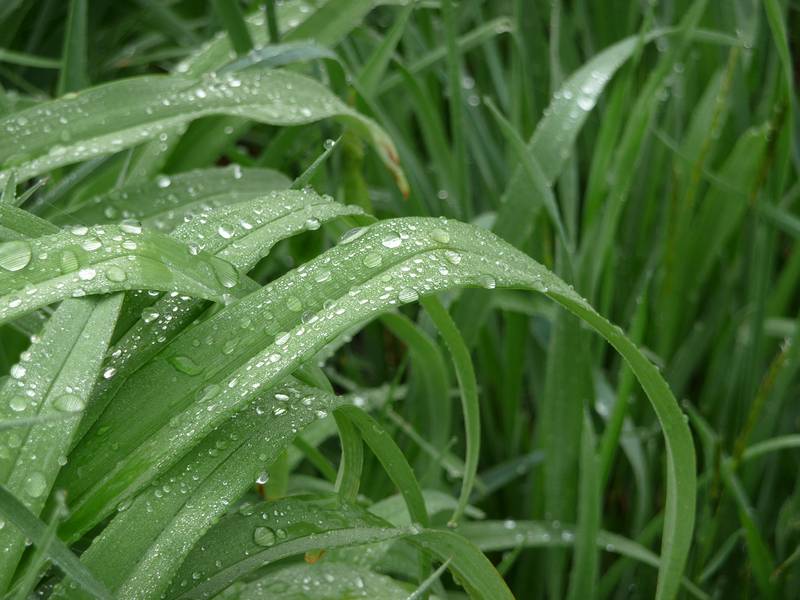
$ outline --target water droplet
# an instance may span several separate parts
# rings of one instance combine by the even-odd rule
[[[84,399],[74,394],[65,393],[55,399],[53,406],[58,410],[65,412],[78,412],[84,409],[85,405]]]
[[[140,222],[135,220],[130,219],[126,219],[121,221],[119,226],[121,230],[127,233],[137,235],[142,232],[142,226]]]
[[[410,288],[404,288],[399,291],[398,296],[399,301],[403,303],[407,303],[416,301],[419,297],[418,293],[414,289]]]
[[[275,543],[276,536],[273,530],[268,527],[261,526],[255,528],[253,536],[254,543],[265,548],[271,546]]]
[[[150,323],[154,321],[159,318],[160,314],[154,309],[149,308],[142,311],[142,320],[146,323]]]
[[[221,389],[219,385],[215,384],[209,384],[203,388],[199,391],[197,396],[197,400],[201,402],[209,400],[215,397],[220,393]]]
[[[315,281],[318,283],[322,283],[331,279],[331,272],[326,270],[325,270],[318,272],[315,277]]]
[[[363,257],[363,265],[369,268],[373,268],[377,267],[382,263],[382,259],[381,255],[375,252],[370,252]]]
[[[447,244],[450,240],[450,236],[448,232],[442,229],[438,228],[434,228],[430,234],[431,238],[436,242],[443,244]]]
[[[168,362],[177,370],[188,375],[194,376],[200,374],[203,369],[191,358],[187,356],[173,356],[168,359]]]
[[[286,305],[288,309],[294,312],[298,312],[302,311],[303,306],[301,300],[296,296],[291,295],[287,299]]]
[[[384,247],[393,249],[398,247],[402,244],[402,240],[400,236],[395,232],[390,232],[382,238],[381,242]]]
[[[96,270],[93,268],[83,268],[78,273],[78,278],[84,281],[89,281],[94,279],[96,275]]]
[[[113,367],[108,367],[110,368],[105,369],[103,373],[103,378],[107,380],[112,378],[116,373],[117,369]]]
[[[340,244],[347,244],[352,242],[362,236],[366,232],[367,228],[365,227],[358,227],[350,230],[343,234],[339,241]]]
[[[275,344],[281,346],[286,344],[290,338],[290,334],[287,332],[280,332],[276,334],[275,340]]]
[[[15,379],[20,379],[25,376],[27,370],[24,366],[19,364],[16,364],[11,367],[10,372],[11,377]]]
[[[256,482],[258,485],[262,485],[266,484],[269,480],[269,475],[270,474],[265,471],[258,475]]]
[[[490,275],[484,275],[480,277],[480,285],[487,289],[496,289],[496,281],[494,277]]]
[[[9,402],[9,406],[13,412],[19,412],[24,411],[28,404],[26,399],[22,396],[13,396]]]
[[[47,487],[47,482],[43,474],[39,472],[32,472],[27,478],[24,485],[25,492],[30,496],[34,498],[40,497],[45,491]]]
[[[79,236],[83,236],[87,234],[88,232],[88,227],[87,227],[83,225],[74,225],[76,226],[72,226],[70,230],[72,234]]]
[[[160,175],[156,180],[156,182],[159,188],[166,188],[170,186],[171,182],[171,178],[165,175]]]
[[[305,228],[310,231],[317,230],[321,227],[321,222],[317,218],[311,217],[305,221]]]
[[[458,265],[461,261],[462,257],[460,253],[453,251],[448,250],[445,254],[445,258],[453,265]]]
[[[222,238],[226,239],[230,239],[234,235],[234,231],[230,226],[226,225],[220,225],[217,230],[217,232]]]
[[[115,266],[109,266],[105,271],[105,275],[107,279],[113,282],[120,282],[124,281],[128,277],[125,271],[119,267]]]
[[[91,252],[98,249],[102,247],[102,243],[96,238],[88,238],[80,245],[85,251]]]
[[[78,269],[79,263],[77,257],[73,252],[69,250],[65,250],[61,255],[60,260],[60,266],[62,273],[66,274],[73,272]]]
[[[220,284],[224,287],[229,289],[235,287],[239,281],[239,274],[235,267],[228,262],[218,259],[212,263],[215,275]]]
[[[14,272],[22,269],[30,263],[31,257],[31,247],[27,242],[19,241],[12,241],[6,243],[0,244],[0,267],[8,271]]]

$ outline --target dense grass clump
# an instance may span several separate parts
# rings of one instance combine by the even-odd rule
[[[793,598],[800,587],[800,376],[800,131],[796,82],[800,5],[793,0],[668,1],[398,0],[3,0],[0,13],[0,592],[5,598],[233,599],[302,598]]]

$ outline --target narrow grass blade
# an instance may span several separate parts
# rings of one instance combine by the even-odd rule
[[[29,349],[26,360],[19,363],[12,371],[13,376],[0,390],[0,416],[3,420],[22,419],[38,419],[27,430],[9,429],[0,434],[3,444],[8,447],[0,462],[0,478],[9,491],[18,495],[29,510],[38,515],[44,505],[54,480],[63,463],[82,412],[87,403],[96,380],[122,304],[122,295],[117,295],[97,301],[89,299],[70,299],[63,302],[48,321],[40,340]],[[0,558],[0,587],[8,586],[25,546],[23,537],[12,528],[0,530],[0,545],[5,549]]]
[[[222,0],[214,0],[213,5],[218,17],[226,30],[232,46],[238,55],[243,55],[250,51],[253,47],[253,43],[239,3]]]
[[[58,96],[85,88],[89,85],[87,52],[88,34],[88,0],[70,0],[69,10],[65,32],[61,62],[61,70],[58,85]]]
[[[52,539],[48,547],[48,554],[52,561],[56,564],[79,585],[94,597],[103,600],[111,600],[112,596],[109,592],[64,544],[59,539]],[[47,526],[34,515],[13,495],[4,486],[0,485],[0,511],[26,538],[31,540],[35,543],[39,543],[46,534]]]
[[[464,461],[464,470],[458,504],[448,524],[454,527],[462,517],[474,487],[480,454],[480,413],[477,383],[470,353],[455,323],[439,300],[435,298],[424,298],[422,303],[427,313],[431,318],[445,342],[453,360],[461,395],[465,435],[466,455]]]

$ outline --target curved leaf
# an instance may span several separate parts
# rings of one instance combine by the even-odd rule
[[[0,129],[6,133],[0,140],[0,164],[4,170],[13,168],[18,179],[23,180],[61,166],[116,152],[155,138],[171,129],[207,115],[225,115],[241,117],[274,125],[302,125],[333,117],[344,121],[373,145],[378,154],[394,175],[401,190],[407,191],[407,184],[399,167],[396,150],[385,132],[374,122],[350,108],[318,82],[293,72],[281,70],[252,70],[219,77],[214,75],[195,80],[171,76],[147,76],[115,81],[21,111],[0,120]],[[4,181],[9,171],[2,171],[0,181]]]
[[[112,223],[122,219],[136,219],[149,228],[168,233],[186,221],[219,207],[261,197],[271,191],[290,188],[291,180],[274,170],[232,167],[201,169],[168,176],[160,176],[154,180],[126,185],[101,195],[85,199],[53,214],[52,221],[59,224],[83,224]]]
[[[0,243],[0,323],[66,298],[134,289],[149,289],[181,293],[217,301],[224,301],[238,281],[238,273],[229,263],[202,252],[192,253],[186,245],[159,234],[143,232],[138,224],[125,224],[90,227],[76,226],[68,230],[30,240]]]
[[[667,487],[661,573],[662,593],[668,598],[679,583],[691,540],[694,523],[696,483],[694,445],[683,414],[660,373],[618,327],[613,326],[571,288],[544,267],[490,233],[473,226],[438,219],[410,218],[384,221],[346,235],[337,246],[185,332],[163,351],[163,360],[153,361],[141,374],[157,368],[161,375],[141,379],[138,395],[167,394],[184,410],[135,449],[126,448],[125,455],[75,461],[88,476],[69,482],[75,511],[64,527],[68,539],[91,527],[119,502],[166,469],[201,438],[261,392],[269,388],[343,332],[391,308],[429,294],[463,286],[514,287],[542,292],[581,318],[611,343],[629,364],[651,402],[663,430],[667,455]],[[235,330],[238,343],[229,356],[221,355],[213,344],[222,338],[228,339]],[[177,358],[191,356],[191,369],[173,368]],[[158,390],[147,391],[149,380],[159,381]],[[211,384],[215,393],[199,392]],[[340,275],[331,278],[330,269],[335,267]],[[253,318],[263,318],[255,327]]]

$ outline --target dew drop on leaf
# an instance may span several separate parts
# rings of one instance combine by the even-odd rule
[[[379,266],[382,262],[382,258],[380,254],[374,252],[370,252],[364,256],[363,261],[363,265],[369,268],[374,268]]]
[[[265,548],[271,546],[275,543],[276,536],[273,530],[268,527],[260,526],[255,528],[253,536],[254,543]]]
[[[54,407],[58,410],[69,413],[82,411],[85,406],[85,401],[80,397],[74,394],[65,393],[59,396],[54,402]]]
[[[19,241],[12,241],[0,245],[0,267],[8,271],[15,272],[24,268],[31,262],[31,250],[30,246],[27,242]]]
[[[393,249],[398,247],[402,244],[402,240],[400,236],[395,232],[390,232],[382,238],[381,242],[384,247]]]
[[[178,371],[192,376],[200,374],[203,369],[191,357],[185,356],[173,356],[168,359],[168,362]]]
[[[73,252],[69,250],[65,250],[61,255],[60,260],[60,266],[61,272],[65,274],[73,272],[78,269],[79,263],[77,257]]]
[[[366,231],[366,227],[358,227],[350,230],[343,234],[339,241],[340,244],[347,244],[352,242],[362,236]]]
[[[9,406],[13,412],[19,412],[24,411],[28,404],[26,399],[22,396],[13,396],[9,402]]]
[[[39,472],[32,472],[27,478],[24,485],[24,489],[27,494],[33,498],[37,498],[43,494],[47,487],[47,482],[43,474]]]
[[[431,238],[436,242],[443,244],[447,244],[450,240],[450,236],[448,232],[442,229],[438,228],[434,228],[430,234]]]
[[[124,281],[128,277],[125,271],[119,267],[115,266],[109,266],[105,271],[106,278],[110,281],[115,282],[120,282]]]

